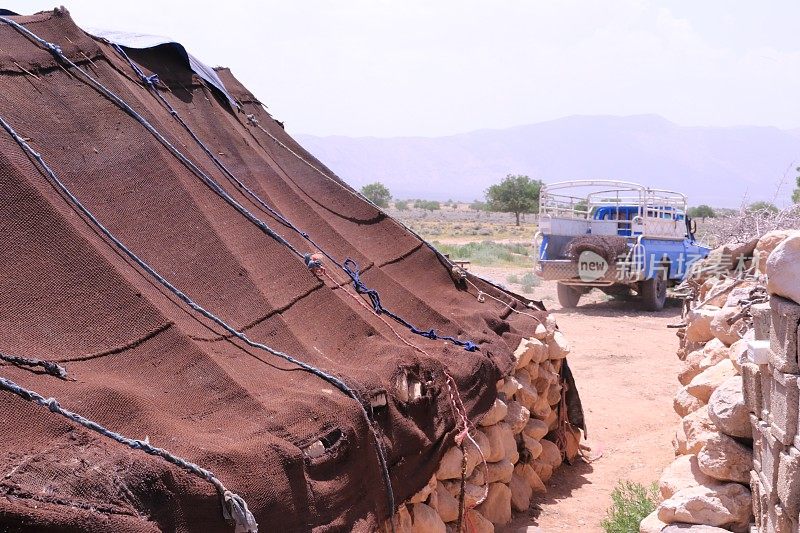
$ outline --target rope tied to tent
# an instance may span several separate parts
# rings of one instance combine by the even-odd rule
[[[49,361],[12,355],[8,354],[0,353],[0,359],[18,366],[37,367],[41,367],[47,374],[64,380],[68,379],[66,369],[59,364]]]
[[[260,197],[233,174],[202,141],[152,83],[153,76],[148,76],[136,65],[119,45],[111,43],[113,48],[131,67],[141,80],[163,104],[202,149],[233,183],[260,206],[267,211],[288,228],[297,233],[306,240],[323,255],[349,275],[358,289],[360,282],[355,281],[352,267],[348,270],[346,260],[344,265],[340,263],[320,246],[304,231],[293,224],[281,214],[264,202]],[[219,183],[203,172],[164,138],[142,117],[115,95],[109,97],[141,123],[163,143],[170,151],[190,168],[207,185],[260,229],[288,248],[304,261],[306,256],[280,235],[227,194]],[[468,351],[476,351],[477,345],[470,341],[462,341],[454,337],[437,335],[434,330],[420,330],[398,315],[385,308],[380,302],[380,297],[377,291],[360,284],[361,288],[358,292],[369,296],[373,304],[376,314],[385,313],[408,328],[415,333],[434,340],[441,339],[463,347]],[[299,158],[299,156],[260,125],[254,115],[248,114],[248,120]],[[81,70],[81,72],[105,93],[110,91]],[[357,266],[354,261],[355,276],[358,277]],[[314,274],[319,272],[309,267]],[[313,167],[324,176],[320,170]]]
[[[381,471],[387,494],[389,512],[393,514],[395,507],[394,496],[384,450],[374,423],[357,393],[339,378],[287,354],[262,343],[255,341],[197,303],[185,293],[171,283],[145,261],[138,256],[103,225],[97,218],[71,191],[58,177],[41,156],[0,115],[0,125],[21,148],[24,152],[32,158],[47,178],[83,216],[87,218],[113,245],[160,284],[193,310],[222,328],[251,347],[265,351],[289,362],[333,385],[356,402],[372,433]],[[0,16],[0,21],[7,20]],[[247,533],[247,529],[240,532]]]
[[[304,255],[304,261],[308,269],[313,273],[318,276],[325,273],[325,268],[323,262],[323,255],[320,253],[308,253]]]
[[[63,408],[54,397],[46,398],[35,391],[29,390],[6,378],[0,377],[0,388],[18,396],[24,399],[45,407],[51,412],[62,416],[86,428],[115,441],[126,445],[133,449],[142,451],[150,455],[159,457],[174,465],[211,483],[217,491],[221,499],[224,518],[235,522],[235,533],[257,533],[258,526],[244,499],[225,488],[221,481],[211,472],[191,462],[172,454],[164,449],[152,446],[149,442],[126,437],[78,414]]]
[[[438,335],[434,329],[423,330],[418,328],[400,316],[384,307],[381,302],[379,293],[374,289],[367,287],[361,280],[361,272],[357,263],[352,258],[347,258],[343,263],[342,268],[348,275],[351,279],[354,287],[358,293],[367,295],[370,299],[376,314],[385,314],[402,324],[415,334],[434,340],[445,340],[462,347],[467,351],[474,351],[478,349],[477,345],[471,341],[465,341],[452,336]]]

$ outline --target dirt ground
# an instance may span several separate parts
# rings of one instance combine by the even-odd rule
[[[545,306],[554,312],[559,326],[571,343],[572,350],[568,360],[574,374],[584,408],[588,432],[588,442],[594,449],[603,451],[602,457],[590,464],[582,462],[562,466],[547,483],[548,491],[534,500],[527,516],[519,514],[510,525],[497,531],[506,533],[528,531],[556,531],[584,532],[602,531],[600,524],[611,502],[610,493],[620,478],[647,484],[658,479],[662,470],[674,457],[671,443],[678,418],[672,408],[672,397],[678,387],[677,378],[679,362],[675,355],[677,340],[673,331],[665,326],[679,320],[680,307],[677,301],[669,301],[665,311],[651,313],[641,310],[635,299],[623,300],[613,299],[596,290],[583,297],[578,309],[564,310],[557,304],[555,282],[544,282],[533,289],[531,296],[544,302]],[[510,286],[506,277],[515,271],[507,269],[472,267],[473,272]]]

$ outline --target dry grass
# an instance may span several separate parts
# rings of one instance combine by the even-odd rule
[[[764,209],[753,211],[742,209],[737,213],[729,216],[707,219],[703,222],[698,224],[698,238],[712,247],[716,247],[726,243],[741,243],[749,241],[771,230],[800,229],[800,205],[795,205],[781,211],[775,212]]]

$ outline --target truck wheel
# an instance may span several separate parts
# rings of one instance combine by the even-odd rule
[[[656,277],[640,282],[640,292],[644,308],[649,311],[658,311],[663,309],[666,301],[667,280],[663,274],[659,273]]]
[[[560,305],[564,308],[576,308],[582,294],[581,290],[572,287],[561,283],[557,283],[557,294]]]

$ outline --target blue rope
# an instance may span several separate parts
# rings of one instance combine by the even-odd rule
[[[318,377],[331,384],[356,401],[372,433],[387,490],[390,514],[394,513],[394,497],[385,456],[379,437],[366,409],[355,392],[340,379],[296,358],[258,342],[252,340],[244,333],[236,329],[200,305],[171,283],[131,250],[102,224],[89,209],[85,207],[82,203],[57,176],[40,155],[0,116],[0,124],[25,152],[32,157],[50,180],[88,220],[120,250],[152,277],[168,290],[192,309],[221,327],[229,333],[254,348],[262,350],[285,360]],[[0,21],[8,20],[0,16]]]
[[[469,352],[477,350],[477,345],[470,341],[464,341],[455,337],[439,335],[432,329],[428,330],[421,330],[397,314],[389,310],[382,305],[377,290],[368,288],[360,281],[357,264],[348,258],[342,265],[311,238],[308,233],[302,230],[293,224],[281,214],[265,203],[257,194],[234,175],[220,159],[209,149],[180,116],[170,103],[161,95],[156,86],[158,79],[157,74],[148,76],[132,61],[123,48],[115,43],[111,43],[112,48],[127,62],[145,86],[159,99],[169,112],[181,125],[214,163],[236,186],[284,225],[302,237],[351,278],[354,287],[360,294],[367,294],[372,302],[376,314],[386,314],[409,329],[413,333],[433,340],[442,339],[462,347]],[[309,269],[314,269],[322,267],[322,262],[314,261],[310,265],[309,254],[301,254],[290,246],[295,253],[301,256]],[[347,268],[348,260],[355,268]],[[282,243],[288,244],[285,240],[281,239]]]
[[[357,292],[368,296],[377,315],[385,314],[402,324],[414,333],[432,340],[446,340],[456,345],[461,346],[468,351],[474,351],[478,348],[472,341],[464,341],[454,337],[441,335],[437,334],[434,329],[424,330],[419,329],[403,318],[383,306],[381,302],[379,293],[374,289],[369,288],[362,282],[360,277],[361,273],[357,263],[350,258],[347,258],[342,268],[350,277]]]
[[[220,480],[211,472],[191,462],[176,456],[165,450],[151,445],[146,441],[130,439],[78,414],[63,408],[55,398],[46,398],[35,392],[24,388],[10,380],[0,377],[0,388],[19,396],[24,399],[48,408],[52,412],[60,415],[106,437],[128,446],[133,449],[143,451],[151,455],[160,457],[181,468],[210,482],[216,489],[223,503],[223,516],[227,519],[235,521],[237,525],[236,531],[257,532],[257,524],[245,501],[239,496],[227,490]]]

